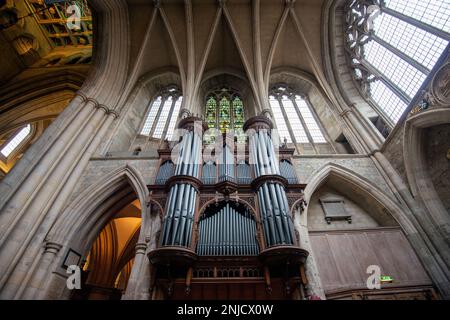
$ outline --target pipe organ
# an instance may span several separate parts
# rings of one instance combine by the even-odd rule
[[[202,256],[254,256],[259,253],[259,249],[256,232],[256,223],[248,209],[240,210],[228,202],[217,208],[214,204],[212,212],[206,213],[199,219],[199,237],[197,247],[197,253]]]
[[[188,180],[171,180],[174,182],[170,188],[168,199],[167,211],[163,221],[163,231],[161,239],[162,246],[177,245],[188,247],[191,242],[192,230],[194,217],[198,195],[198,189],[191,183],[192,179]],[[182,137],[180,144],[179,154],[174,177],[179,176],[190,177],[198,181],[201,156],[202,132],[198,132],[194,126],[189,127],[189,122],[187,128],[189,129]]]
[[[224,139],[223,147],[216,151],[212,159],[202,160],[202,134],[208,127],[201,118],[191,116],[180,120],[178,127],[186,131],[176,147],[178,158],[171,162],[172,151],[167,144],[159,151],[161,164],[154,185],[149,186],[150,193],[149,200],[158,203],[163,209],[159,246],[148,253],[151,269],[152,289],[155,295],[177,299],[195,298],[203,290],[217,290],[226,284],[230,289],[237,283],[243,282],[265,287],[265,298],[302,297],[303,288],[307,281],[303,266],[309,252],[299,248],[299,241],[294,228],[292,213],[294,205],[302,203],[304,185],[298,185],[294,168],[289,160],[295,150],[284,147],[280,151],[281,163],[276,153],[271,135],[272,121],[264,116],[257,116],[248,120],[244,126],[248,136],[243,155],[238,155],[235,143],[228,138]]]

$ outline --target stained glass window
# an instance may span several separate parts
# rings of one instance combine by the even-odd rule
[[[88,4],[88,0],[59,1],[52,4],[45,4],[44,1],[28,0],[26,2],[29,7],[32,14],[45,32],[49,41],[53,47],[80,46],[93,46],[93,30],[92,13]],[[70,26],[68,18],[75,17],[75,11],[71,8],[76,5],[81,20],[72,27]]]
[[[244,109],[243,102],[239,95],[234,90],[230,90],[226,88],[221,88],[211,92],[207,97],[205,112],[205,119],[210,129],[213,128],[218,129],[223,133],[233,130],[239,142],[245,141],[245,137],[243,132],[244,116]],[[206,133],[204,139],[206,143],[211,143],[215,140],[214,133]]]
[[[219,104],[220,109],[219,118],[219,128],[223,133],[227,131],[230,129],[231,115],[231,107],[230,100],[226,97],[222,97],[220,101],[220,106]]]

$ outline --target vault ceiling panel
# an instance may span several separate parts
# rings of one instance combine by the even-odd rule
[[[194,28],[194,36],[195,46],[196,62],[197,70],[202,60],[208,43],[208,39],[210,38],[212,31],[217,12],[217,5],[212,3],[201,3],[193,6]]]
[[[187,38],[186,40],[187,31],[185,15],[185,6],[180,5],[176,4],[164,3],[163,8],[168,20],[170,27],[175,35],[176,43],[179,49],[183,65],[187,67]]]
[[[294,25],[293,19],[289,16],[287,19],[279,39],[276,47],[272,65],[272,70],[281,67],[288,67],[300,69],[312,73],[312,70],[306,48]]]
[[[216,69],[221,68],[230,68],[237,69],[245,74],[245,69],[242,62],[240,55],[233,38],[227,22],[223,16],[221,20],[213,41],[211,50],[206,65],[205,72]]]
[[[261,6],[260,12],[261,20],[260,24],[261,36],[261,51],[263,67],[267,66],[269,52],[275,36],[279,23],[284,11],[285,6],[279,3],[275,3],[272,1],[265,1]]]
[[[145,49],[145,53],[141,69],[140,76],[154,70],[171,67],[179,67],[172,43],[169,34],[160,15],[158,14],[154,25],[151,31],[149,41]]]

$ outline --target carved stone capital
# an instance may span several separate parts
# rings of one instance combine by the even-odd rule
[[[62,247],[62,245],[58,243],[49,241],[45,243],[45,250],[44,248],[45,253],[53,253],[55,255],[59,252]]]
[[[135,247],[136,253],[137,254],[145,254],[147,247],[147,243],[137,243]]]
[[[450,62],[445,63],[436,73],[432,81],[430,90],[433,97],[437,103],[442,105],[449,106],[450,104]],[[433,104],[434,101],[429,101]]]

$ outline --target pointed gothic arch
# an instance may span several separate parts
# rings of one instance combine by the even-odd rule
[[[442,202],[436,190],[430,175],[430,170],[428,162],[426,159],[425,146],[430,142],[425,140],[425,134],[426,130],[436,126],[443,125],[450,123],[450,109],[443,107],[439,108],[435,108],[421,112],[408,118],[405,123],[403,147],[403,156],[407,178],[413,195],[422,199],[424,204],[438,228],[445,238],[449,239],[450,233],[450,219],[449,214]]]
[[[145,243],[145,234],[151,224],[151,213],[147,203],[147,187],[140,173],[133,166],[125,165],[112,172],[100,181],[89,187],[79,194],[64,211],[50,231],[46,238],[46,242],[59,244],[60,248],[58,254],[51,263],[53,272],[51,275],[46,275],[39,281],[45,281],[44,290],[40,294],[42,298],[54,298],[69,297],[70,292],[65,289],[58,292],[63,296],[55,296],[54,286],[65,288],[57,274],[64,274],[62,264],[69,249],[85,257],[100,232],[117,212],[135,199],[139,201],[141,209],[141,225],[139,235],[135,240],[139,243]]]
[[[413,224],[409,219],[403,209],[387,194],[367,179],[353,171],[340,165],[329,163],[314,172],[307,182],[307,185],[304,191],[304,200],[308,203],[315,191],[316,191],[327,182],[328,179],[333,178],[337,179],[341,184],[342,186],[351,187],[360,192],[362,196],[370,199],[386,209],[389,213],[401,227],[406,235],[418,232],[417,231]],[[307,225],[307,209],[302,215],[301,220],[304,225]]]

